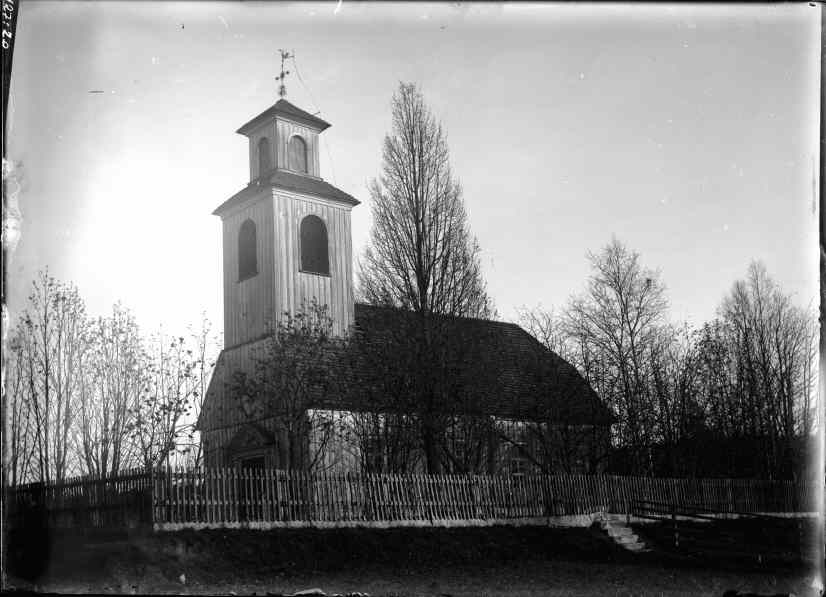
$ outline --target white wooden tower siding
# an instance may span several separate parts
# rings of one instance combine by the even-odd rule
[[[352,257],[350,211],[359,201],[322,180],[319,165],[319,135],[331,125],[282,99],[273,106],[241,127],[237,132],[249,139],[250,182],[247,187],[216,209],[214,213],[222,218],[223,227],[224,317],[225,349],[263,337],[267,331],[268,319],[286,312],[294,313],[313,298],[321,305],[326,305],[333,322],[334,334],[345,335],[353,322]],[[255,247],[253,274],[238,269],[247,262],[239,252],[245,237],[239,237],[245,225],[245,233],[254,227]],[[307,242],[302,246],[302,230]]]
[[[256,349],[260,348],[274,318],[281,318],[285,312],[294,313],[313,299],[327,307],[335,334],[345,335],[353,324],[351,209],[360,202],[321,179],[319,160],[319,135],[331,125],[285,100],[281,100],[239,128],[237,132],[247,137],[250,179],[246,187],[221,204],[213,213],[221,218],[223,231],[224,349],[218,361],[198,424],[204,445],[205,462],[208,466],[231,465],[262,458],[266,467],[280,467],[285,457],[283,431],[273,417],[265,418],[250,428],[229,386],[235,371],[250,371]]]

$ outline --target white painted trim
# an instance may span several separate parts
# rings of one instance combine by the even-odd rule
[[[302,200],[336,209],[339,209],[348,212],[352,211],[353,206],[348,203],[342,203],[342,202],[320,197],[313,195],[307,195],[297,192],[283,189],[276,186],[273,189],[274,193],[285,197],[285,198]]]
[[[508,519],[482,519],[448,520],[352,521],[281,521],[259,522],[197,523],[155,523],[153,527],[155,531],[175,531],[187,529],[199,530],[208,529],[233,529],[266,530],[288,528],[308,528],[321,529],[344,528],[372,528],[376,529],[395,528],[448,528],[506,526],[512,527],[531,526],[556,526],[560,527],[589,526],[592,521],[591,516],[552,517],[535,517]]]
[[[258,522],[174,523],[155,523],[152,528],[157,532],[185,530],[230,529],[265,530],[295,528],[331,529],[338,528],[371,528],[376,529],[399,528],[456,528],[506,526],[510,527],[533,526],[545,526],[555,528],[579,528],[588,527],[595,522],[602,520],[618,522],[626,522],[626,515],[612,513],[596,512],[590,514],[543,517],[532,517],[500,519],[425,520],[370,521],[280,521]],[[817,518],[819,514],[815,512],[785,513],[762,513],[758,514],[769,514],[786,518]],[[657,522],[647,519],[639,519],[632,517],[631,522],[637,524],[645,524]],[[722,519],[731,518],[738,518],[738,515],[720,514],[715,516]],[[685,517],[676,517],[681,520]]]
[[[283,112],[279,112],[274,115],[275,116],[274,120],[276,121],[280,120],[291,124],[300,127],[302,127],[318,135],[322,134],[323,130],[318,126],[309,124],[306,122],[299,121],[297,118],[290,118],[287,114],[286,116]]]

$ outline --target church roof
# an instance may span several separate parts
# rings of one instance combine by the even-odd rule
[[[272,106],[240,127],[236,132],[240,134],[246,135],[254,129],[263,121],[277,115],[282,115],[317,129],[320,132],[330,127],[330,124],[314,115],[307,112],[296,106],[284,99],[280,99]]]
[[[429,355],[439,372],[459,399],[446,407],[447,414],[486,415],[521,421],[551,421],[579,424],[610,425],[614,418],[588,383],[571,364],[547,348],[517,324],[486,320],[443,316],[438,322],[449,341],[439,347],[439,356]],[[344,389],[319,396],[312,407],[340,410],[385,412],[399,408],[399,404],[386,399],[394,390],[388,386],[415,369],[404,363],[424,358],[413,350],[405,354],[405,343],[412,333],[416,315],[411,311],[356,303],[355,308],[355,328],[352,342],[365,342],[366,350],[331,350],[329,358],[335,376]],[[209,394],[198,424],[208,429],[220,421],[226,425],[237,416],[237,409],[227,402]],[[223,376],[246,360],[241,356],[266,345],[266,338],[223,350],[214,376]],[[404,379],[402,383],[416,383],[411,379]]]
[[[578,424],[611,424],[612,416],[593,389],[572,365],[543,345],[521,327],[513,323],[460,317],[440,317],[437,322],[443,336],[450,339],[440,349],[439,362],[446,363],[444,371],[465,396],[461,409],[464,414],[483,414],[518,420],[552,420]],[[410,334],[416,315],[410,311],[389,307],[381,307],[356,303],[355,308],[356,333],[380,345],[384,342],[392,343]],[[372,368],[370,363],[362,363],[359,371],[354,372],[355,383],[368,384]],[[348,408],[356,410],[359,405],[351,403]]]
[[[355,206],[360,203],[356,198],[319,178],[294,173],[280,169],[276,169],[262,179],[257,179],[223,203],[213,211],[213,215],[217,215],[229,208],[239,204],[259,192],[264,186],[291,191],[328,199]]]

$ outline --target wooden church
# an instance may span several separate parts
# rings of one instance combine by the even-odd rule
[[[287,468],[283,423],[273,414],[250,415],[240,407],[231,382],[236,371],[249,371],[257,351],[262,349],[274,318],[295,311],[312,300],[325,307],[332,321],[332,333],[344,340],[357,329],[382,332],[401,325],[407,314],[400,310],[354,303],[351,212],[360,201],[322,179],[319,164],[319,137],[331,124],[282,99],[236,130],[248,138],[250,183],[212,212],[222,219],[223,238],[224,347],[218,359],[198,422],[206,466]],[[488,423],[484,459],[464,469],[457,464],[451,472],[517,473],[540,469],[590,473],[599,469],[608,448],[611,415],[575,368],[547,349],[516,324],[455,318],[456,329],[474,334],[476,352],[492,378],[471,396],[467,412],[452,413],[459,420],[470,417]],[[346,427],[373,406],[358,399],[359,375],[349,372],[352,386],[345,396],[322,396],[310,408],[323,409],[342,431],[323,445],[324,454],[305,465],[313,470],[364,471],[367,462],[375,463],[364,442],[354,442]],[[422,471],[422,460],[414,446],[406,458],[402,472]],[[308,452],[317,442],[311,429],[306,440]],[[536,373],[550,370],[558,373],[551,376]],[[383,413],[369,412],[374,419]]]

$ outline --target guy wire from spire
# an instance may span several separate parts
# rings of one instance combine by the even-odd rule
[[[316,110],[316,115],[321,112],[319,107],[311,91],[304,81],[301,75],[295,59],[295,51],[289,56],[292,60],[294,69],[302,85],[309,96]],[[334,184],[338,185],[335,170],[335,169],[327,138],[323,137],[325,148],[328,154],[329,161]]]

